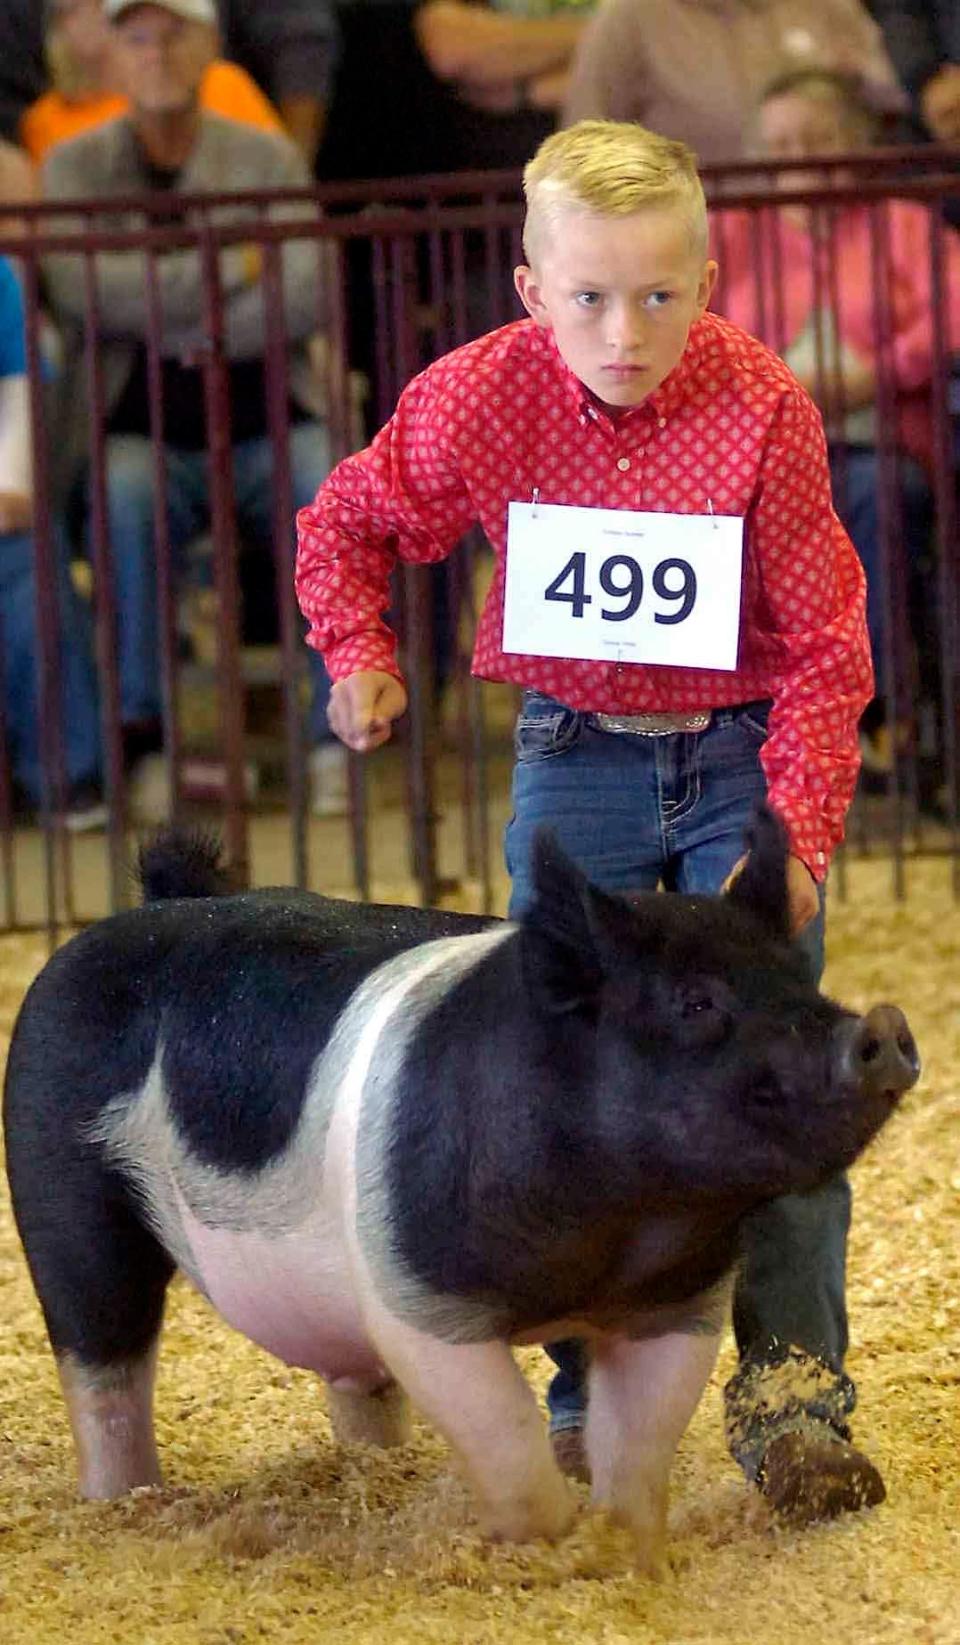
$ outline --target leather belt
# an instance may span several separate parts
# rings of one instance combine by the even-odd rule
[[[711,720],[710,710],[686,714],[657,713],[653,712],[634,715],[618,715],[599,713],[592,713],[587,716],[588,723],[598,730],[610,733],[643,736],[657,736],[698,733],[707,729]]]

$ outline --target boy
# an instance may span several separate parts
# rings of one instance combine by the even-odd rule
[[[394,560],[439,561],[480,520],[496,553],[496,571],[478,630],[473,666],[478,675],[524,686],[507,851],[514,915],[529,902],[531,836],[546,821],[593,881],[614,892],[648,887],[717,892],[738,865],[746,820],[764,792],[787,825],[792,848],[789,888],[794,925],[815,969],[822,968],[822,884],[857,779],[857,720],[872,688],[862,569],[831,505],[822,426],[811,401],[772,352],[705,310],[714,284],[703,193],[691,151],[634,125],[589,120],[549,137],[526,169],[525,263],[515,282],[528,316],[439,359],[406,387],[393,417],[366,451],[340,464],[299,519],[298,597],[334,681],[329,712],[334,731],[355,751],[379,747],[407,703],[392,636],[382,621]],[[848,1441],[854,1389],[841,1370],[847,1339],[843,1278],[850,1189],[840,1180],[815,1196],[780,1200],[750,1221],[733,1310],[741,1367],[726,1389],[728,1439],[738,1463],[779,1510],[803,1521],[883,1499],[880,1474]],[[548,1394],[554,1450],[562,1467],[583,1474],[584,1355],[576,1342],[550,1349],[560,1368]],[[697,635],[670,637],[698,607]],[[642,636],[625,626],[641,610],[653,613]],[[653,526],[654,560],[640,563]]]

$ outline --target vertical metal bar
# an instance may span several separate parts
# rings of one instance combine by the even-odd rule
[[[240,884],[249,883],[249,848],[243,782],[244,712],[242,671],[240,664],[240,609],[231,428],[231,412],[225,344],[224,304],[215,231],[205,225],[200,233],[205,339],[203,353],[204,386],[210,477],[215,576],[219,600],[218,679],[225,765],[225,832],[231,864]]]
[[[450,323],[450,307],[447,294],[444,252],[444,238],[442,232],[435,227],[429,231],[428,250],[429,276],[429,299],[431,308],[438,318],[434,331],[434,348],[438,356],[449,351],[452,346]]]
[[[273,550],[276,595],[281,643],[286,759],[289,792],[294,884],[304,889],[308,881],[303,718],[299,698],[304,649],[301,624],[294,595],[294,506],[290,457],[289,386],[281,247],[276,241],[262,244],[263,267],[262,277],[265,318],[265,383],[268,431],[272,452]]]
[[[482,911],[491,912],[493,897],[490,854],[489,823],[489,789],[486,746],[483,686],[472,676],[469,660],[466,656],[459,680],[460,699],[461,748],[465,751],[463,761],[463,794],[465,849],[468,874],[480,881]],[[459,613],[469,619],[471,649],[474,642],[477,622],[475,591],[478,554],[485,540],[479,528],[474,528],[457,552],[464,566]]]
[[[94,641],[99,691],[105,791],[108,807],[108,856],[111,908],[117,911],[127,899],[128,877],[126,870],[126,808],[117,645],[117,618],[112,546],[109,539],[109,514],[107,497],[106,412],[100,341],[100,304],[96,273],[96,253],[84,253],[84,355],[88,393],[90,448],[88,471],[88,498],[91,561],[94,577]]]
[[[763,237],[761,233],[761,209],[750,210],[749,227],[754,278],[755,308],[755,334],[765,341],[769,341],[769,334],[767,328],[767,314],[765,280],[765,260],[763,252]]]
[[[380,235],[374,235],[371,249],[371,264],[374,299],[375,357],[376,382],[375,387],[375,403],[377,410],[377,422],[381,426],[388,421],[397,397],[397,389],[390,366],[391,309],[389,281],[384,238]]]
[[[51,952],[56,945],[59,925],[58,880],[62,877],[65,915],[69,920],[74,912],[64,827],[65,783],[61,690],[59,596],[50,481],[50,469],[43,401],[43,366],[40,327],[40,291],[38,259],[32,247],[23,260],[26,359],[30,396],[30,415],[33,458],[33,523],[39,687],[38,697],[47,936]]]
[[[466,269],[465,231],[460,227],[455,227],[450,230],[450,241],[452,284],[452,308],[454,344],[458,345],[468,340],[469,332],[467,280]]]
[[[948,396],[947,360],[960,352],[960,337],[947,336],[946,317],[948,313],[946,282],[944,200],[941,196],[931,205],[929,242],[933,347],[933,371],[932,375],[937,574],[941,627],[941,704],[944,769],[951,834],[951,876],[953,897],[960,900],[960,792],[958,788],[958,738],[960,731],[960,547],[957,528],[957,503]]]
[[[499,258],[499,232],[495,224],[488,220],[484,226],[484,260],[486,287],[487,329],[494,330],[501,322],[501,311],[500,291],[502,276],[502,265]],[[489,213],[497,207],[495,197],[486,193],[483,197],[483,207]]]
[[[891,847],[891,861],[894,895],[901,900],[905,893],[901,786],[896,744],[897,713],[899,702],[893,585],[895,562],[897,504],[894,447],[896,423],[895,389],[889,346],[890,337],[889,234],[883,201],[868,205],[873,303],[873,340],[877,379],[878,512],[880,529],[881,591],[884,630],[883,661],[887,707],[894,742],[890,788],[894,826]]]
[[[178,693],[179,660],[177,626],[179,579],[170,539],[163,392],[162,348],[163,318],[155,253],[148,250],[146,261],[146,352],[149,420],[151,436],[154,495],[154,549],[157,586],[157,607],[163,747],[174,817],[182,812],[181,780],[183,743],[180,724]]]
[[[18,909],[13,832],[13,793],[5,696],[6,692],[0,688],[0,857],[2,863],[4,898],[4,929],[16,929],[18,922]],[[6,678],[2,624],[0,622],[0,683]]]
[[[783,239],[784,220],[782,211],[775,208],[770,212],[770,235],[769,244],[771,275],[773,318],[773,328],[770,345],[781,356],[785,353],[787,342],[784,295],[784,272]]]
[[[341,460],[363,443],[362,431],[354,414],[351,379],[348,372],[350,324],[346,252],[343,238],[324,241],[328,300],[327,325],[332,448],[334,463]],[[371,893],[368,827],[366,760],[352,754],[348,755],[349,789],[349,823],[354,886],[361,899],[369,900]],[[378,328],[377,345],[382,340]]]
[[[422,903],[429,905],[436,901],[437,887],[434,743],[435,719],[433,697],[433,603],[428,579],[436,570],[406,566],[403,571],[405,626],[405,671],[408,687],[408,756],[406,765],[409,799],[413,872],[419,884]],[[394,326],[398,366],[405,382],[412,373],[415,343],[414,308],[417,300],[415,255],[412,235],[404,234],[391,238],[391,259],[393,272]]]

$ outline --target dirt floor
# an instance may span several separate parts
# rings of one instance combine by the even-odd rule
[[[889,871],[879,864],[852,864],[847,904],[832,907],[828,990],[854,1007],[892,998],[907,1010],[925,1060],[922,1082],[855,1172],[856,1214],[850,1254],[851,1370],[861,1389],[855,1436],[885,1472],[890,1499],[879,1509],[805,1533],[778,1531],[723,1452],[719,1386],[733,1364],[729,1346],[681,1448],[671,1511],[671,1576],[658,1587],[635,1577],[621,1538],[585,1509],[573,1533],[559,1547],[489,1548],[480,1542],[444,1446],[424,1428],[409,1448],[389,1454],[333,1448],[320,1390],[308,1375],[289,1371],[225,1328],[185,1285],[173,1287],[161,1358],[157,1425],[168,1486],[110,1505],[78,1504],[66,1421],[39,1315],[5,1201],[0,1208],[0,1639],[7,1645],[249,1645],[264,1640],[290,1645],[335,1639],[345,1645],[595,1642],[604,1645],[742,1645],[759,1640],[794,1645],[960,1645],[960,916],[943,862],[912,866],[908,904],[889,901]],[[23,991],[45,956],[41,937],[0,939],[0,1024],[4,1047]],[[530,1350],[523,1365],[542,1390],[546,1362]]]

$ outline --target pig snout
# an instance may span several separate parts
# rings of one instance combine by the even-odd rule
[[[920,1057],[904,1014],[894,1006],[882,1005],[873,1008],[865,1016],[841,1025],[837,1050],[839,1075],[845,1085],[852,1086],[866,1098],[887,1098],[892,1103],[917,1082],[920,1071]]]

